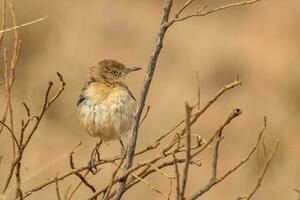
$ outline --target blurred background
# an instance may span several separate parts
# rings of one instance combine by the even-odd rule
[[[268,116],[268,126],[266,134],[266,144],[269,153],[276,139],[280,139],[280,146],[260,189],[253,199],[297,199],[297,193],[292,190],[300,187],[300,132],[300,0],[267,0],[249,6],[239,7],[175,24],[167,33],[163,49],[158,60],[157,67],[146,104],[151,106],[150,112],[139,133],[138,150],[150,144],[157,138],[185,117],[184,102],[194,103],[197,98],[197,87],[196,70],[199,73],[202,105],[222,87],[235,79],[237,73],[244,85],[228,92],[201,118],[193,128],[192,132],[206,137],[212,134],[223,121],[231,109],[238,107],[243,110],[243,115],[235,120],[225,131],[225,137],[222,141],[219,170],[221,174],[239,162],[251,149],[262,126],[264,116]],[[67,152],[82,140],[83,144],[75,155],[75,166],[82,166],[88,162],[90,153],[98,139],[90,137],[80,125],[77,116],[76,104],[89,66],[104,58],[115,58],[127,65],[146,67],[153,48],[162,10],[163,1],[157,0],[140,1],[136,0],[119,1],[115,0],[91,0],[87,1],[73,0],[28,0],[14,2],[16,9],[17,23],[21,24],[48,15],[46,20],[19,30],[22,43],[20,58],[17,68],[17,78],[12,93],[16,120],[15,124],[20,128],[20,119],[26,115],[21,103],[25,102],[30,106],[32,113],[38,112],[43,100],[43,96],[49,80],[55,80],[55,86],[59,87],[56,75],[57,70],[63,75],[67,84],[66,89],[45,116],[24,157],[22,173],[24,190],[31,188],[69,169]],[[256,163],[254,158],[233,175],[202,197],[207,200],[218,199],[233,199],[250,191],[256,182]],[[210,163],[210,153],[206,152],[202,156],[202,168],[193,168],[187,192],[191,194],[207,182]],[[0,179],[5,180],[10,161],[11,142],[7,134],[0,134],[0,155],[4,156],[0,165]],[[161,197],[143,184],[140,184],[125,194],[125,199],[161,199]],[[129,75],[126,82],[133,93],[138,98],[145,74],[144,70]],[[236,1],[226,0],[196,1],[184,14],[189,13],[208,3],[208,9]],[[55,189],[53,185],[29,197],[28,199],[56,199]],[[100,147],[104,158],[119,154],[119,143],[113,142]],[[163,191],[168,192],[168,180],[159,174],[146,179]],[[64,193],[69,184],[76,185],[80,180],[76,177],[65,179],[60,189]],[[98,187],[104,184],[108,177],[97,176],[89,180]],[[13,33],[7,33],[4,45],[12,49]],[[84,199],[90,195],[90,191],[81,190],[74,199]],[[174,0],[173,12],[186,1]],[[4,91],[1,85],[0,96],[2,112],[4,105]],[[7,28],[12,25],[8,19]]]

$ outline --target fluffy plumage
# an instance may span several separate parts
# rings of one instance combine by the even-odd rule
[[[128,73],[142,68],[137,67],[128,68],[124,65],[114,60],[103,60],[89,68],[89,73],[87,77],[85,85],[80,95],[78,102],[78,108],[79,118],[82,124],[87,130],[90,135],[98,137],[105,141],[107,141],[119,139],[131,129],[134,121],[134,115],[136,108],[136,101],[123,81]]]

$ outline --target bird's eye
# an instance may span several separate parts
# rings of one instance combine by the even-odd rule
[[[117,70],[112,70],[111,74],[112,72],[112,75],[116,76],[118,74]]]

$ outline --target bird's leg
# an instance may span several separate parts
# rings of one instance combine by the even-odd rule
[[[96,168],[95,164],[98,160],[99,163],[100,159],[100,156],[99,149],[102,143],[102,140],[100,139],[99,143],[97,143],[91,154],[89,163],[88,164],[89,171],[93,174],[96,174],[97,172],[97,166]]]
[[[119,141],[121,145],[121,154],[125,153],[125,147],[122,140],[120,138]]]

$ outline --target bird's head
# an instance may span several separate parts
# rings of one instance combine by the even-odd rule
[[[90,67],[89,71],[89,75],[92,80],[99,82],[107,82],[112,84],[122,82],[128,73],[135,71],[142,69],[143,68],[137,67],[127,67],[123,64],[115,60],[109,59],[105,59]]]

